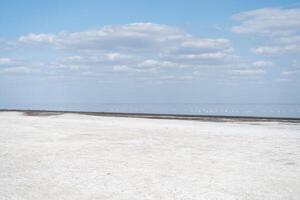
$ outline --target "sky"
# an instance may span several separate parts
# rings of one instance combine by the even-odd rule
[[[29,0],[25,1],[9,0],[1,0],[0,8],[0,108],[28,108],[35,106],[44,109],[53,105],[63,105],[72,104],[80,106],[101,103],[229,103],[300,104],[300,2],[289,0],[247,0],[243,1],[231,0],[224,1],[210,0],[194,1],[190,0],[180,1],[156,0],[150,1],[130,0],[126,1],[66,0]]]

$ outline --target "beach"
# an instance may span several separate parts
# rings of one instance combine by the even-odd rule
[[[0,112],[0,199],[7,200],[63,199],[82,200],[87,199],[134,200],[151,199],[178,200],[283,200],[298,200],[300,196],[300,123],[287,121],[239,120],[205,120],[163,119],[89,115],[70,113],[33,114],[20,112]]]

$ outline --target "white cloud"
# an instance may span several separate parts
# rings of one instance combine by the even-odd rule
[[[106,54],[105,55],[108,60],[109,60],[113,61],[121,59],[125,57],[125,56],[118,53],[108,53]]]
[[[265,74],[268,67],[273,66],[273,64],[271,61],[259,60],[251,63],[249,62],[242,62],[237,64],[235,68],[234,66],[230,71],[230,73],[234,75],[238,75],[247,77],[252,76],[257,76]]]
[[[225,59],[227,55],[227,54],[220,52],[213,52],[215,53],[210,53],[194,54],[190,54],[174,55],[173,59],[174,58],[176,58],[176,57],[180,59],[189,60],[214,60]]]
[[[296,59],[295,58],[292,62],[292,67],[300,69],[300,60]]]
[[[279,8],[265,8],[263,9],[259,9],[240,13],[232,16],[232,20],[233,19],[241,23],[237,26],[233,26],[231,30],[235,33],[246,34],[252,34],[275,35],[289,35],[295,33],[300,30],[300,9],[298,8],[285,9]]]
[[[44,66],[43,63],[37,62],[33,62],[28,60],[24,60],[11,58],[0,58],[0,73],[3,74],[27,74],[35,72],[40,72],[40,68],[41,70]]]
[[[21,36],[18,41],[22,43],[50,43],[54,44],[56,40],[56,39],[55,35],[51,34],[37,34],[31,33],[25,36]]]
[[[274,55],[279,54],[283,52],[281,48],[280,47],[272,46],[260,46],[262,47],[254,48],[253,47],[252,52],[259,54],[270,55]]]
[[[31,73],[32,71],[32,69],[27,67],[9,67],[11,68],[6,68],[1,70],[0,73],[10,74],[14,73],[12,74],[17,74],[19,73],[24,74],[24,73],[28,74],[26,73]]]
[[[290,82],[291,80],[292,79],[283,78],[279,78],[274,80],[277,82]]]
[[[210,66],[212,69],[217,65],[229,65],[234,66],[234,63],[240,58],[234,54],[230,40],[222,38],[202,38],[193,36],[182,30],[176,27],[158,24],[148,23],[133,23],[123,25],[107,26],[97,29],[71,33],[63,32],[56,34],[31,34],[19,37],[19,44],[48,44],[57,48],[57,51],[64,51],[76,54],[63,58],[57,59],[57,62],[50,64],[58,68],[81,69],[94,71],[98,73],[100,69],[107,72],[112,71],[151,72],[156,72],[168,68],[198,68]]]
[[[147,60],[146,60],[141,63],[138,64],[139,67],[150,67],[157,66],[157,65],[159,62],[155,60],[151,59]]]
[[[279,40],[277,40],[278,43],[283,44],[300,44],[300,36],[298,35],[295,35],[291,36],[287,36],[279,38]]]
[[[232,47],[230,41],[227,39],[202,39],[194,38],[190,38],[183,42],[182,42],[178,50],[177,48],[178,53],[179,52],[187,53],[212,52],[217,51],[228,52],[232,51]]]
[[[299,54],[300,52],[300,36],[296,35],[293,36],[277,37],[270,41],[271,44],[267,46],[262,46],[252,49],[253,52],[258,54],[274,56],[278,55],[291,54]]]
[[[0,65],[6,65],[11,63],[12,62],[10,58],[1,58],[0,56]]]
[[[300,28],[300,8],[291,8],[287,9],[281,8],[264,8],[245,12],[237,14],[232,16],[231,18],[241,23],[239,25],[231,27],[232,32],[242,34],[251,34],[264,37],[264,44],[260,46],[251,49],[251,51],[257,54],[268,56],[278,56],[288,54],[294,54],[298,55],[300,52],[300,38],[299,34]]]
[[[291,71],[286,71],[282,72],[282,75],[286,75],[287,76],[291,75],[300,74],[300,70],[289,70]]]
[[[296,45],[288,45],[280,44],[282,45],[270,46],[263,46],[256,48],[252,49],[252,53],[253,52],[257,54],[273,56],[287,54],[298,54],[300,51],[300,46]]]
[[[142,80],[146,80],[153,81],[153,80],[159,83],[169,82],[176,81],[186,81],[194,79],[194,76],[188,75],[177,76],[173,75],[166,75],[164,76],[148,77],[143,77],[138,79]]]
[[[125,65],[117,65],[113,66],[113,71],[120,72],[124,72],[129,71],[129,67]]]
[[[63,32],[56,35],[50,34],[30,34],[19,38],[19,42],[34,43],[48,43],[60,48],[64,48],[83,51],[83,50],[112,51],[143,51],[158,50],[162,47],[168,47],[173,45],[175,41],[180,41],[182,37],[186,37],[185,33],[179,29],[174,27],[149,23],[132,23],[134,24],[129,24],[117,26],[108,26],[98,29],[93,29],[85,31],[69,33]]]
[[[177,67],[178,65],[179,64],[167,61],[162,61],[150,59],[149,59],[142,61],[143,62],[137,64],[137,67],[140,68],[152,68],[169,67]]]
[[[256,61],[252,63],[254,67],[268,67],[273,65],[273,63],[269,61]]]
[[[53,61],[45,62],[40,66],[40,70],[48,74],[78,76],[82,75],[87,77],[110,76],[123,76],[127,74],[141,78],[149,78],[154,79],[159,76],[161,80],[189,80],[196,77],[201,77],[194,71],[201,72],[201,76],[207,75],[211,77],[225,77],[228,72],[240,75],[259,75],[265,72],[262,68],[272,66],[273,62],[260,60],[254,62],[250,60],[244,59],[235,54],[234,49],[230,40],[223,38],[204,38],[193,36],[179,28],[165,25],[146,23],[135,23],[131,24],[110,26],[73,33],[63,32],[56,34],[36,34],[32,33],[18,38],[18,45],[32,45],[32,49],[39,51],[39,44],[52,46],[57,58]],[[19,68],[19,72],[30,73],[34,72],[31,67],[30,71],[25,69]],[[26,67],[30,65],[17,65],[16,67]]]
[[[69,56],[59,59],[54,63],[52,65],[57,67],[58,68],[80,69],[93,69],[91,68],[98,69],[106,69],[115,65],[128,65],[134,63],[136,58],[132,57],[133,56],[117,53],[100,53],[93,55],[85,54],[79,55]]]
[[[119,56],[118,55],[124,53],[128,54],[133,53],[135,54],[140,52],[149,54],[152,53],[157,54],[170,54],[189,55],[187,54],[200,55],[202,54],[207,55],[219,55],[222,53],[228,53],[232,51],[230,40],[219,38],[214,39],[206,38],[201,38],[193,37],[189,34],[178,28],[170,26],[150,23],[135,23],[117,26],[106,26],[102,28],[79,32],[69,33],[60,33],[55,35],[51,34],[31,34],[19,37],[19,42],[34,43],[48,43],[57,47],[67,49],[83,52],[90,54],[92,51],[109,53],[111,59]]]
[[[248,75],[255,75],[264,74],[265,72],[265,70],[259,69],[243,69],[239,70],[233,70],[232,72],[233,74]]]
[[[70,63],[90,64],[109,63],[124,62],[132,59],[131,58],[131,57],[127,55],[123,55],[118,53],[101,53],[97,55],[81,55],[69,56],[59,60],[65,63]]]

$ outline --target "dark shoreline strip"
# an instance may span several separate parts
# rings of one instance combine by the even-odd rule
[[[268,117],[263,117],[241,116],[233,116],[211,115],[188,115],[166,114],[160,114],[138,113],[125,113],[103,112],[94,112],[74,111],[70,111],[48,110],[42,110],[10,109],[0,109],[0,112],[22,112],[26,115],[31,116],[41,116],[60,115],[69,113],[70,114],[80,114],[97,116],[118,117],[128,117],[139,118],[162,119],[166,119],[189,120],[207,121],[224,122],[283,122],[296,123],[300,123],[300,118],[290,118]]]

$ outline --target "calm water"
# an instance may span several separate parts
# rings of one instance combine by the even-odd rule
[[[300,118],[300,104],[199,104],[195,103],[189,104],[136,104],[132,103],[116,104],[101,104],[79,105],[56,105],[46,106],[42,105],[24,106],[20,105],[16,106],[6,106],[2,108],[21,109],[34,109],[57,110],[82,111],[103,112],[115,112],[138,113],[145,113],[168,114],[182,114],[205,115],[216,115],[239,116],[251,116],[274,117],[295,117]]]

